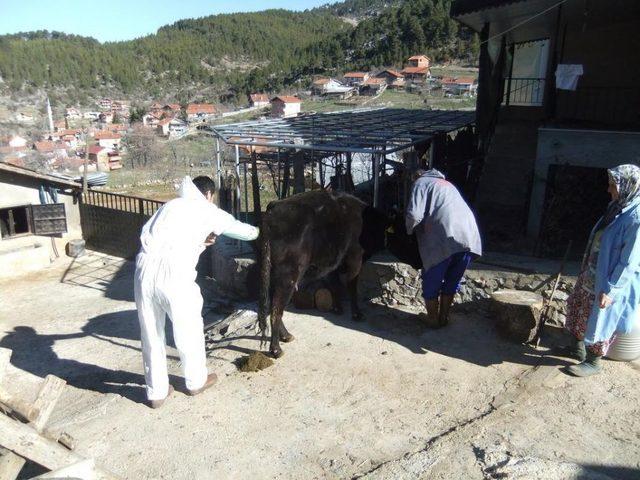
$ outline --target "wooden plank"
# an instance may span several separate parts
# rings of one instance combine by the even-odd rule
[[[54,409],[57,402],[64,389],[66,382],[58,377],[51,375],[47,375],[42,385],[38,395],[33,405],[33,407],[38,413],[36,418],[31,423],[34,428],[40,432],[44,427]]]
[[[25,459],[6,449],[0,447],[0,480],[15,480],[26,462]]]
[[[87,459],[57,470],[48,472],[33,478],[32,480],[39,479],[51,479],[72,478],[76,478],[84,480],[92,480],[96,479],[95,462],[93,459]]]
[[[0,348],[0,382],[2,379],[10,362],[11,357],[12,353],[12,350],[5,348]]]
[[[57,443],[42,436],[31,426],[11,419],[4,415],[0,415],[0,444],[4,447],[23,457],[51,470],[56,470],[86,460],[77,454],[66,449]],[[110,479],[118,479],[109,472],[96,468],[95,470],[99,478]]]
[[[49,469],[54,470],[83,460],[83,458],[56,443],[41,436],[34,428],[30,426],[11,419],[3,415],[0,415],[0,444],[4,447],[19,455],[31,460]]]

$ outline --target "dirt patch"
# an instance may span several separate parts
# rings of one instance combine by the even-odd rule
[[[261,352],[252,352],[250,355],[241,357],[235,362],[239,370],[243,372],[255,372],[263,370],[274,364],[273,360],[268,357]]]

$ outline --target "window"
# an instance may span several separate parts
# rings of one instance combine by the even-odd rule
[[[505,80],[503,105],[532,106],[543,106],[543,101],[550,40],[544,39],[511,45],[511,63],[509,75]]]
[[[32,234],[39,235],[45,235],[58,234],[67,232],[67,228],[65,207],[63,203],[56,204],[19,206],[2,209],[0,209],[0,228],[1,238],[9,238]]]
[[[0,209],[0,229],[2,238],[6,238],[15,237],[31,233],[30,211],[29,206],[19,206],[6,209]]]

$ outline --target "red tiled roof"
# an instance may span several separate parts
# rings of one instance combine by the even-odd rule
[[[425,74],[429,71],[429,67],[407,67],[402,70],[403,75],[404,74]]]
[[[88,151],[89,154],[98,154],[104,150],[105,150],[105,148],[98,145],[91,145],[93,146],[89,146]]]
[[[349,77],[350,78],[363,78],[368,75],[368,73],[362,72],[347,72],[349,73],[345,73],[344,76],[345,78]]]
[[[251,101],[256,102],[269,102],[269,99],[267,94],[261,93],[254,93],[256,94],[251,94],[250,97]]]
[[[170,122],[174,119],[172,118],[166,118],[157,123],[159,124],[158,125],[162,126],[170,124]]]
[[[95,133],[94,138],[97,140],[103,140],[118,139],[122,138],[120,134],[109,131],[103,130],[104,131],[99,131]]]
[[[475,78],[473,77],[444,77],[440,80],[442,84],[474,84],[475,82]]]
[[[317,79],[312,83],[315,85],[324,85],[329,83],[331,79],[327,78],[319,78],[321,79]]]
[[[387,69],[382,72],[379,75],[386,73],[397,78],[403,78],[404,76],[399,72],[395,70],[391,69]]]
[[[216,110],[215,106],[211,104],[189,104],[186,109],[186,114],[197,114],[201,113],[206,114],[215,114]]]
[[[407,60],[416,60],[425,59],[428,61],[430,60],[429,57],[428,57],[424,55],[415,55],[411,57]]]
[[[175,104],[176,103],[172,104],[167,104],[162,108],[167,108],[173,110],[178,110],[178,112],[181,108],[180,104]]]
[[[278,100],[283,102],[284,103],[301,103],[302,101],[298,98],[294,96],[276,96],[270,101],[273,102]]]
[[[384,79],[382,78],[368,78],[364,83],[364,85],[382,85],[386,83]]]
[[[80,130],[74,129],[66,129],[68,130],[63,130],[56,132],[58,135],[63,136],[72,135],[74,136],[80,133]]]
[[[36,141],[34,144],[35,149],[39,152],[44,153],[52,152],[57,149],[59,148],[63,148],[65,147],[56,146],[55,142],[49,141]]]

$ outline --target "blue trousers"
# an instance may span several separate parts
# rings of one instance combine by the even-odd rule
[[[452,255],[443,261],[427,270],[422,269],[423,296],[425,300],[430,300],[437,299],[440,294],[453,295],[458,291],[462,277],[471,260],[472,256],[469,252],[460,252]]]

